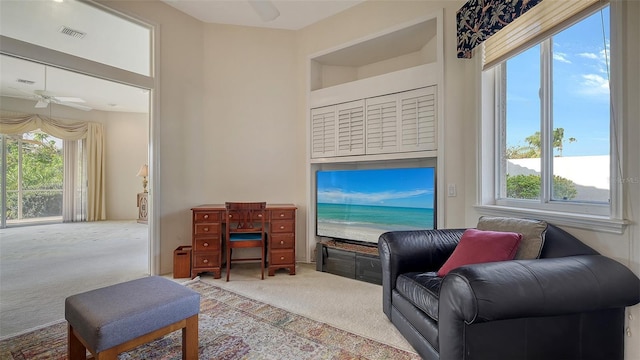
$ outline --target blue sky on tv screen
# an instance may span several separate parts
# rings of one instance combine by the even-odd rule
[[[322,171],[317,171],[317,203],[401,207],[424,208],[434,208],[435,185],[434,187],[435,176],[433,168],[401,168],[399,169],[377,169]]]

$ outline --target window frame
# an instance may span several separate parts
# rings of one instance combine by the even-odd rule
[[[621,173],[622,125],[622,102],[620,98],[624,84],[624,79],[621,75],[621,50],[619,40],[622,34],[618,19],[621,19],[621,6],[611,1],[610,6],[611,27],[610,32],[610,66],[611,70],[610,87],[611,101],[610,124],[610,199],[609,204],[585,202],[552,200],[550,183],[553,157],[546,155],[551,146],[549,137],[552,118],[547,115],[542,115],[547,121],[541,120],[542,161],[541,168],[543,177],[540,200],[526,200],[501,198],[501,186],[507,186],[500,181],[502,172],[503,149],[506,139],[504,124],[506,120],[506,98],[504,90],[506,86],[505,62],[483,71],[481,55],[476,57],[476,66],[480,74],[480,121],[478,161],[478,198],[475,208],[482,214],[498,216],[523,216],[552,221],[557,224],[621,234],[628,223],[623,217],[623,185],[615,179],[622,179]],[[551,77],[552,57],[549,51],[552,44],[552,36],[540,42],[542,54],[547,53],[546,59],[541,55],[542,88],[549,92],[542,95],[541,102],[552,95],[549,81]],[[549,104],[545,104],[540,111],[550,111]]]

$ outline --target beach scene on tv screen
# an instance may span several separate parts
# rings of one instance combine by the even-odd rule
[[[317,235],[327,237],[377,243],[379,236],[384,232],[398,230],[434,229],[434,212],[435,180],[434,168],[419,168],[318,171],[316,175],[317,196]]]

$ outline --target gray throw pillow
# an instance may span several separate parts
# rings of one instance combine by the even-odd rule
[[[483,216],[478,219],[477,230],[501,231],[506,232],[513,232],[522,234],[522,239],[514,259],[537,259],[540,255],[544,242],[547,225],[546,221],[528,219],[524,219],[505,217],[495,217]]]

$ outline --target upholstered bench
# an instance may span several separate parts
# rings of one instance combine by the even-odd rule
[[[182,285],[163,277],[151,276],[97,289],[68,297],[65,302],[65,317],[68,323],[68,356],[70,360],[86,358],[86,349],[98,360],[105,359],[116,359],[119,353],[127,351],[177,330],[182,329],[182,359],[198,359],[198,316],[200,304],[200,294]]]

